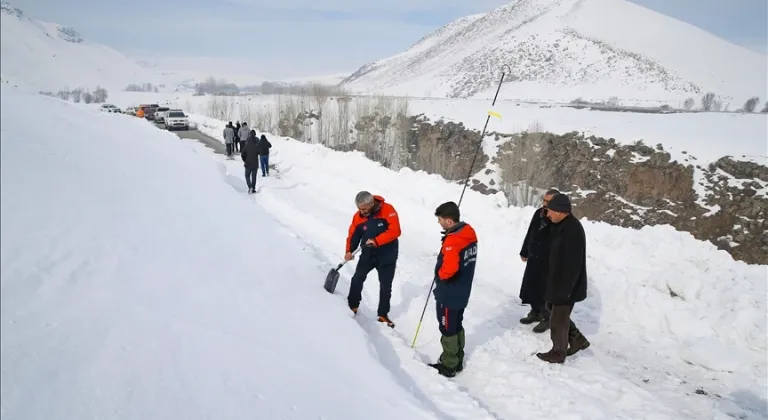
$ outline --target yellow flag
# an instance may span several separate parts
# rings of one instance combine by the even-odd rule
[[[496,117],[502,120],[502,117],[500,113],[490,110],[488,111],[488,115]]]

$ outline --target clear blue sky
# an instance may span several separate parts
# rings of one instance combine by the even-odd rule
[[[35,18],[72,26],[88,39],[106,44],[134,57],[140,56],[217,57],[224,63],[229,56],[250,60],[247,64],[233,60],[231,64],[258,68],[260,74],[271,78],[309,76],[354,70],[369,61],[397,53],[407,48],[423,36],[458,17],[490,10],[510,0],[10,0],[13,4]],[[630,0],[634,2],[695,25],[735,43],[763,53],[768,52],[768,0]]]

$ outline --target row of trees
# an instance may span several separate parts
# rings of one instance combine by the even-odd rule
[[[340,150],[360,150],[370,158],[396,170],[406,165],[406,148],[408,128],[408,99],[381,96],[355,97],[340,95],[341,90],[336,87],[316,84],[305,86],[296,93],[271,95],[255,99],[242,97],[218,96],[210,98],[204,111],[207,116],[226,121],[244,121],[264,131],[310,143],[318,143]]]
[[[718,112],[722,111],[729,112],[729,104],[726,104],[712,92],[708,92],[701,97],[699,110],[707,112],[711,111]],[[630,107],[621,105],[618,97],[612,97],[607,100],[595,103],[587,101],[581,98],[571,101],[571,104],[580,105],[599,106],[605,109],[632,109],[655,110],[655,108]],[[742,112],[751,113],[756,111],[759,103],[759,97],[756,96],[749,99],[744,103],[743,107],[735,111]],[[693,111],[696,104],[695,98],[688,98],[682,104],[682,109],[689,111]],[[670,111],[674,108],[668,105],[664,105],[658,108],[659,111]],[[768,102],[766,102],[761,112],[768,113]]]
[[[90,104],[91,103],[105,103],[108,97],[108,91],[98,85],[97,88],[92,92],[89,90],[79,87],[71,90],[69,89],[63,89],[56,92],[43,91],[39,92],[41,94],[62,99],[63,100],[68,100],[76,103],[83,102]]]
[[[131,84],[127,85],[124,91],[131,92],[153,92],[157,93],[159,90],[158,86],[156,86],[148,82],[141,84]]]

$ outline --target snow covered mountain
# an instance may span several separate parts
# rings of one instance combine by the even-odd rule
[[[403,53],[367,64],[342,82],[351,89],[360,92],[378,92],[396,95],[454,97],[490,97],[495,89],[502,64],[509,64],[512,73],[506,76],[505,98],[569,101],[580,97],[586,100],[616,98],[631,101],[679,101],[692,96],[698,101],[702,94],[711,91],[725,100],[740,105],[751,96],[765,97],[767,88],[767,57],[730,43],[691,25],[623,0],[517,0],[487,13],[461,18],[427,36]]]
[[[118,51],[100,44],[86,40],[73,28],[53,23],[45,22],[28,17],[22,10],[3,0],[1,5],[0,40],[2,65],[0,71],[3,81],[36,90],[56,91],[60,89],[81,87],[87,89],[92,89],[99,85],[110,90],[119,90],[132,83],[158,82],[159,77],[154,73],[143,68]]]

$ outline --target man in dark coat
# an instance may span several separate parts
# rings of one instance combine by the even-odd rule
[[[233,141],[233,151],[235,152],[240,150],[242,145],[241,142],[243,142],[247,139],[241,139],[239,136],[238,132],[241,126],[239,120],[238,122],[237,120],[236,125],[233,129],[235,134]]]
[[[246,141],[246,145],[241,150],[241,157],[244,163],[245,171],[245,176],[249,191],[247,192],[250,194],[256,192],[255,188],[259,164],[258,141],[256,135],[255,130],[250,130],[249,134]]]
[[[269,156],[270,150],[272,146],[263,133],[258,141],[259,149],[260,163],[262,171],[262,176],[265,177],[269,175]]]
[[[570,319],[571,313],[575,303],[585,300],[587,296],[586,245],[585,231],[577,218],[573,216],[571,202],[565,194],[555,194],[549,202],[547,216],[553,224],[550,234],[549,264],[547,273],[545,298],[551,312],[550,319],[551,339],[553,343],[552,349],[545,353],[537,353],[537,357],[550,363],[564,363],[566,356],[572,355],[581,350],[588,348],[590,344]]]
[[[443,376],[452,377],[463,370],[465,339],[465,331],[463,327],[464,312],[470,298],[476,263],[478,241],[475,230],[468,223],[460,221],[460,213],[458,205],[453,202],[447,202],[440,205],[435,212],[440,226],[444,229],[441,249],[437,259],[434,281],[435,285],[434,294],[441,338],[442,352],[437,363],[429,364]]]
[[[542,207],[536,210],[533,215],[520,252],[521,261],[526,262],[526,267],[520,291],[520,298],[523,304],[531,304],[531,311],[519,321],[523,324],[538,322],[534,327],[533,332],[542,333],[549,328],[549,312],[546,307],[544,298],[546,273],[548,262],[548,250],[549,246],[548,239],[551,223],[547,216],[547,204],[554,195],[560,192],[555,189],[550,189],[544,194]]]

